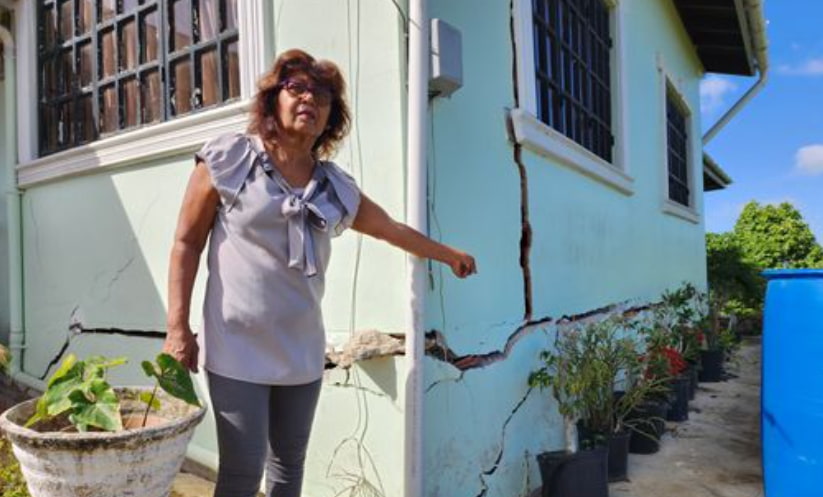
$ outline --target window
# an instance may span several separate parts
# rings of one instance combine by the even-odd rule
[[[533,0],[534,60],[537,117],[543,122],[606,161],[611,162],[614,139],[612,133],[611,70],[610,64],[612,43],[610,32],[610,10],[602,0]]]
[[[670,90],[667,94],[666,101],[666,128],[668,179],[668,198],[673,201],[689,208],[691,194],[689,184],[688,161],[688,132],[687,124],[688,120],[686,115]]]
[[[11,31],[11,13],[8,11],[0,7],[0,26],[1,26]],[[2,42],[0,42],[0,82],[3,82],[5,79],[5,48]]]
[[[38,88],[39,148],[41,156],[77,146],[121,131],[164,121],[240,98],[240,80],[237,15],[238,0],[40,0],[38,11]]]
[[[626,108],[628,98],[625,65],[628,56],[623,38],[626,10],[622,0],[513,0],[513,14],[516,70],[517,105],[510,113],[513,140],[525,148],[548,159],[551,164],[572,169],[588,178],[599,182],[626,195],[633,195],[635,188],[628,164],[629,125]]]

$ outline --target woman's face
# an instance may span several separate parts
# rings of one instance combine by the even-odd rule
[[[321,135],[327,124],[330,112],[332,94],[330,89],[317,83],[310,77],[304,73],[296,73],[284,80],[277,97],[277,117],[283,133],[315,138]]]

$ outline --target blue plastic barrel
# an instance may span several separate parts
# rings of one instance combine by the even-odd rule
[[[768,282],[765,302],[762,355],[761,424],[762,449],[765,493],[766,497],[823,497],[823,270],[798,269],[794,270],[768,270],[763,273]]]

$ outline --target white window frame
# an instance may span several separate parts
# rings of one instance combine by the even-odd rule
[[[622,4],[627,0],[602,0],[610,10],[610,27],[613,45],[611,52],[612,130],[614,146],[611,164],[541,121],[537,116],[535,63],[532,0],[514,0],[513,10],[516,51],[517,85],[520,106],[510,111],[515,142],[539,155],[558,162],[600,182],[626,195],[631,195],[635,192],[634,181],[629,169],[628,102],[626,65],[627,55],[623,39],[625,9]]]
[[[256,81],[266,68],[270,54],[265,51],[271,46],[269,35],[273,28],[269,21],[267,0],[238,0],[238,13],[240,84],[240,101],[138,129],[122,133],[40,158],[38,152],[37,86],[30,83],[38,79],[36,8],[35,1],[18,2],[15,7],[18,70],[17,75],[18,101],[18,146],[17,183],[19,188],[25,188],[42,183],[114,168],[123,167],[193,151],[209,138],[221,133],[244,129],[248,121],[247,110],[256,90]]]
[[[661,152],[661,197],[661,210],[666,214],[697,224],[701,223],[701,215],[697,208],[697,186],[696,177],[698,164],[695,149],[695,124],[693,110],[684,96],[685,92],[679,83],[666,68],[662,58],[658,54],[658,70],[660,77],[660,114]],[[689,206],[685,206],[670,199],[669,190],[669,177],[667,123],[667,102],[670,95],[684,114],[686,119],[687,143],[687,181],[689,189]]]

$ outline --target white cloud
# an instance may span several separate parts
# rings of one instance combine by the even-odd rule
[[[778,67],[778,72],[784,74],[791,75],[814,76],[823,76],[823,57],[818,58],[812,58],[799,65],[787,65],[785,64]]]
[[[823,145],[818,144],[801,147],[796,153],[795,158],[795,169],[802,173],[809,175],[816,175],[823,174]]]
[[[701,110],[705,113],[711,112],[723,106],[725,97],[738,88],[737,85],[730,80],[716,75],[711,75],[702,80],[700,84]]]

